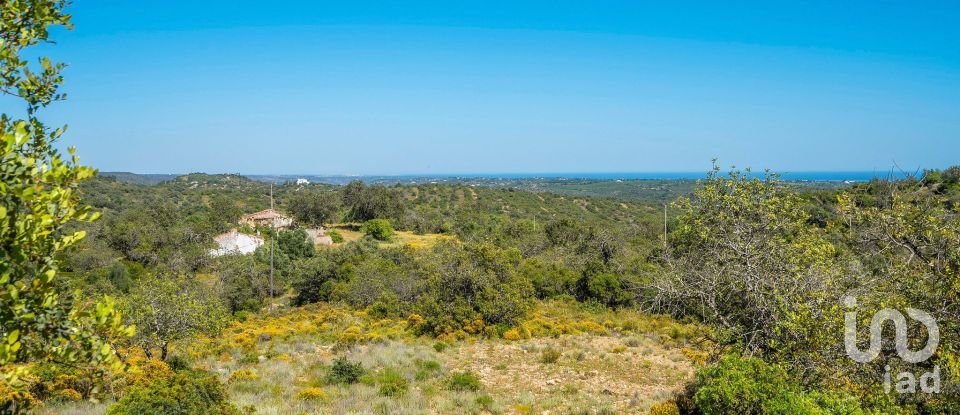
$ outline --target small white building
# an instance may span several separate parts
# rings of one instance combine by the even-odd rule
[[[209,255],[216,257],[233,254],[240,254],[244,255],[254,253],[256,249],[264,244],[263,238],[256,236],[240,233],[235,229],[228,232],[217,236],[213,239],[217,243],[218,248],[209,251]]]
[[[299,185],[309,185],[310,183],[310,181],[304,178],[299,178],[296,180],[296,184]]]

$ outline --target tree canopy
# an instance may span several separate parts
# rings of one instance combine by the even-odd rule
[[[22,379],[30,372],[26,362],[39,361],[105,366],[114,362],[114,352],[105,338],[111,335],[122,335],[133,330],[124,327],[110,299],[97,302],[84,301],[62,286],[59,276],[59,256],[86,236],[83,232],[68,229],[72,222],[96,220],[98,216],[78,200],[77,188],[80,182],[95,175],[91,168],[80,166],[74,150],[70,148],[66,157],[54,148],[54,144],[64,133],[65,128],[50,129],[38,118],[43,108],[66,97],[59,91],[64,65],[42,56],[34,66],[22,57],[25,50],[38,44],[49,42],[49,29],[54,26],[70,27],[70,15],[65,12],[66,1],[40,0],[17,0],[0,3],[0,92],[23,102],[26,118],[5,113],[0,116],[2,159],[0,166],[0,324],[0,389],[13,389],[15,393],[0,398],[0,410],[14,413],[25,411],[29,400]]]

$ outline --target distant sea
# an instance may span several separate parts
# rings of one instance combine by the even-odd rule
[[[558,180],[693,180],[706,178],[707,172],[591,172],[535,173],[444,173],[422,174],[370,175],[276,174],[272,175],[263,174],[244,175],[254,180],[280,183],[300,178],[304,178],[317,182],[343,184],[356,179],[385,183],[419,182],[436,180],[440,181],[475,180],[518,180],[525,179]],[[809,172],[777,172],[783,180],[801,182],[865,182],[876,178],[887,179],[902,179],[908,177],[907,173],[884,171],[811,171]],[[122,181],[144,184],[154,184],[176,178],[178,174],[139,174],[123,172],[100,172],[101,176],[112,176]],[[762,177],[764,172],[751,171],[750,175],[754,177]]]

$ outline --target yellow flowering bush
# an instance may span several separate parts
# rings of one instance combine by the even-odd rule
[[[307,401],[324,401],[328,400],[328,396],[325,391],[321,388],[317,387],[308,387],[301,390],[297,392],[297,399]]]
[[[661,403],[652,406],[649,412],[649,415],[680,415],[679,408],[673,400]]]
[[[259,377],[256,372],[250,369],[242,369],[234,372],[230,375],[229,380],[230,383],[249,381],[257,380]]]

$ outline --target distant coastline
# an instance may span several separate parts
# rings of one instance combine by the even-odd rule
[[[696,180],[706,178],[707,172],[600,172],[522,173],[459,173],[371,175],[325,174],[239,174],[254,180],[280,182],[302,178],[318,182],[344,182],[357,179],[380,182],[385,181],[399,182],[410,181],[438,180],[449,181],[477,179],[490,180],[521,180],[528,179],[551,180],[592,180],[596,181],[637,180]],[[783,180],[801,182],[865,182],[875,179],[900,179],[908,177],[908,173],[885,171],[808,171],[804,172],[776,172]],[[175,178],[182,174],[145,174],[125,172],[101,172],[100,175],[120,178],[131,177],[148,178],[158,182]],[[759,177],[764,176],[764,171],[751,171],[750,176]]]

